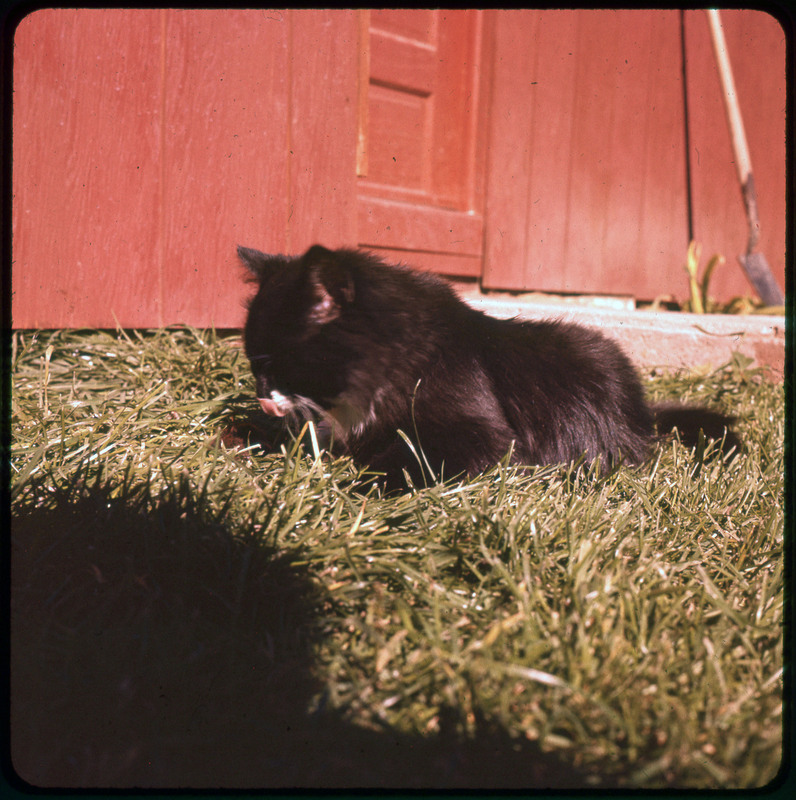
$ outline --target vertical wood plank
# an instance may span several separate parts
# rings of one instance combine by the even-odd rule
[[[290,20],[290,134],[288,151],[289,191],[287,233],[288,252],[300,252],[317,242],[329,247],[355,246],[357,233],[356,200],[356,160],[358,89],[358,12],[351,10],[292,10],[288,12]]]
[[[573,139],[579,98],[576,91],[576,71],[579,59],[576,43],[580,27],[578,12],[568,11],[537,12],[536,26],[530,49],[533,54],[533,65],[523,82],[533,114],[528,133],[529,161],[529,184],[524,199],[524,223],[527,231],[527,244],[522,263],[503,267],[522,279],[522,286],[542,286],[551,281],[562,286],[571,278],[568,261],[568,238],[567,223],[570,213],[572,186]]]
[[[470,209],[482,219],[482,228],[485,215],[489,127],[494,79],[493,72],[495,60],[495,15],[492,10],[479,12],[480,17],[476,42],[473,94],[470,104],[470,114],[474,130],[474,146],[471,178],[472,194]],[[483,259],[485,246],[482,233],[481,272],[483,271]]]
[[[434,202],[440,206],[465,211],[473,210],[476,203],[480,207],[475,191],[477,132],[476,126],[479,116],[479,81],[477,71],[480,61],[480,47],[482,32],[482,12],[474,10],[443,10],[436,11],[438,36],[436,91],[434,99],[434,122],[435,128],[431,159],[434,188]]]
[[[645,45],[649,55],[643,80],[646,85],[645,97],[638,102],[646,102],[647,110],[642,150],[639,154],[643,167],[640,174],[639,228],[634,251],[629,257],[637,285],[628,291],[641,299],[651,299],[661,294],[672,293],[682,297],[686,291],[683,268],[689,235],[689,193],[686,163],[685,111],[679,11],[655,11],[649,18]],[[632,128],[633,121],[629,118],[627,125]]]
[[[687,242],[688,185],[685,179],[685,135],[679,14],[672,11],[543,11],[534,23],[510,11],[497,13],[495,99],[490,129],[490,175],[487,201],[485,285],[500,288],[533,288],[556,291],[627,293],[643,298],[663,294],[688,295],[683,267]],[[687,12],[687,65],[695,235],[708,255],[722,251],[730,263],[713,279],[713,293],[719,300],[750,291],[734,258],[746,248],[746,226],[703,12]],[[762,12],[733,11],[724,13],[758,187],[763,238],[760,246],[783,278],[785,229],[784,36],[777,22]],[[530,83],[523,80],[526,68],[533,71]],[[506,247],[507,227],[513,245]]]
[[[715,273],[712,283],[713,293],[719,300],[753,292],[737,261],[737,256],[745,253],[748,234],[746,217],[734,164],[734,159],[705,12],[685,11],[688,88],[688,105],[691,147],[692,201],[695,239],[702,244],[704,261],[714,253],[724,254],[727,263]],[[748,10],[722,10],[721,15],[749,147],[758,198],[761,236],[757,250],[764,254],[780,286],[784,288],[785,269],[786,179],[785,117],[786,93],[785,68],[785,35],[778,22],[765,12]]]
[[[486,208],[484,231],[485,257],[483,283],[488,287],[510,288],[522,282],[522,273],[517,274],[518,265],[524,265],[526,260],[528,231],[527,226],[528,194],[531,183],[531,150],[529,137],[536,111],[532,102],[531,82],[534,71],[534,53],[530,43],[537,40],[539,15],[531,11],[494,11],[493,16],[492,78],[487,149]]]
[[[235,255],[238,244],[278,253],[286,250],[287,200],[288,81],[287,76],[288,26],[286,11],[169,10],[166,21],[164,200],[164,288],[168,299],[164,321],[237,328],[244,319],[242,272]]]
[[[42,9],[23,19],[16,30],[13,123],[14,142],[12,248],[12,322],[15,327],[100,326],[154,324],[161,318],[159,283],[159,239],[158,222],[160,150],[159,58],[160,16],[158,11]]]

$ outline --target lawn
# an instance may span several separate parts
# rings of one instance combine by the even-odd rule
[[[260,411],[239,341],[210,331],[176,328],[145,332],[16,332],[12,339],[11,492],[12,545],[11,688],[12,759],[20,778],[38,786],[165,787],[756,787],[775,779],[782,759],[784,419],[783,388],[737,357],[719,370],[685,374],[651,371],[642,377],[652,398],[708,403],[738,416],[745,452],[725,463],[710,444],[695,454],[667,439],[647,466],[607,474],[577,466],[520,470],[501,465],[472,481],[426,487],[386,498],[349,460],[315,452],[274,428]]]

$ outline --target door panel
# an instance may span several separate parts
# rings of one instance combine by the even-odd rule
[[[479,151],[482,12],[431,10],[375,10],[368,13],[368,59],[367,114],[360,114],[360,142],[364,142],[366,169],[361,169],[358,185],[359,244],[366,247],[465,256],[459,262],[442,259],[456,273],[478,275],[483,248],[482,185],[478,169],[484,166]],[[409,259],[421,266],[428,262],[420,258]]]
[[[417,207],[417,205],[369,197],[366,206],[360,204],[359,217],[360,238],[378,238],[380,246],[401,249],[476,255],[480,254],[483,227],[480,215],[468,214],[432,206]]]
[[[370,135],[373,140],[387,143],[386,147],[370,149],[368,159],[368,180],[376,189],[389,187],[404,196],[419,199],[424,197],[429,180],[427,159],[424,151],[417,143],[428,138],[428,127],[431,116],[429,97],[373,84],[370,89]]]

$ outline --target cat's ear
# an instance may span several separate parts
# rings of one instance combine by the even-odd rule
[[[250,274],[250,280],[254,281],[258,281],[263,278],[274,268],[287,263],[288,259],[282,255],[275,255],[267,254],[255,249],[241,246],[238,246],[237,253],[240,260]]]
[[[303,257],[308,270],[308,279],[312,290],[313,302],[308,315],[309,321],[321,325],[331,322],[339,317],[344,306],[351,303],[354,298],[354,283],[350,270],[341,259],[340,254],[318,245],[314,245]]]
[[[241,246],[237,246],[237,253],[240,260],[243,264],[254,276],[259,277],[265,265],[268,261],[270,257],[266,254],[256,249]]]

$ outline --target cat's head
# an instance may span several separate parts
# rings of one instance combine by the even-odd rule
[[[346,390],[348,373],[355,355],[352,351],[349,335],[355,297],[355,281],[348,262],[351,254],[346,251],[332,251],[315,244],[303,256],[268,255],[254,249],[238,247],[238,255],[258,285],[257,292],[250,304],[244,332],[245,347],[255,379],[258,399],[264,411],[270,415],[281,416],[334,407]]]

